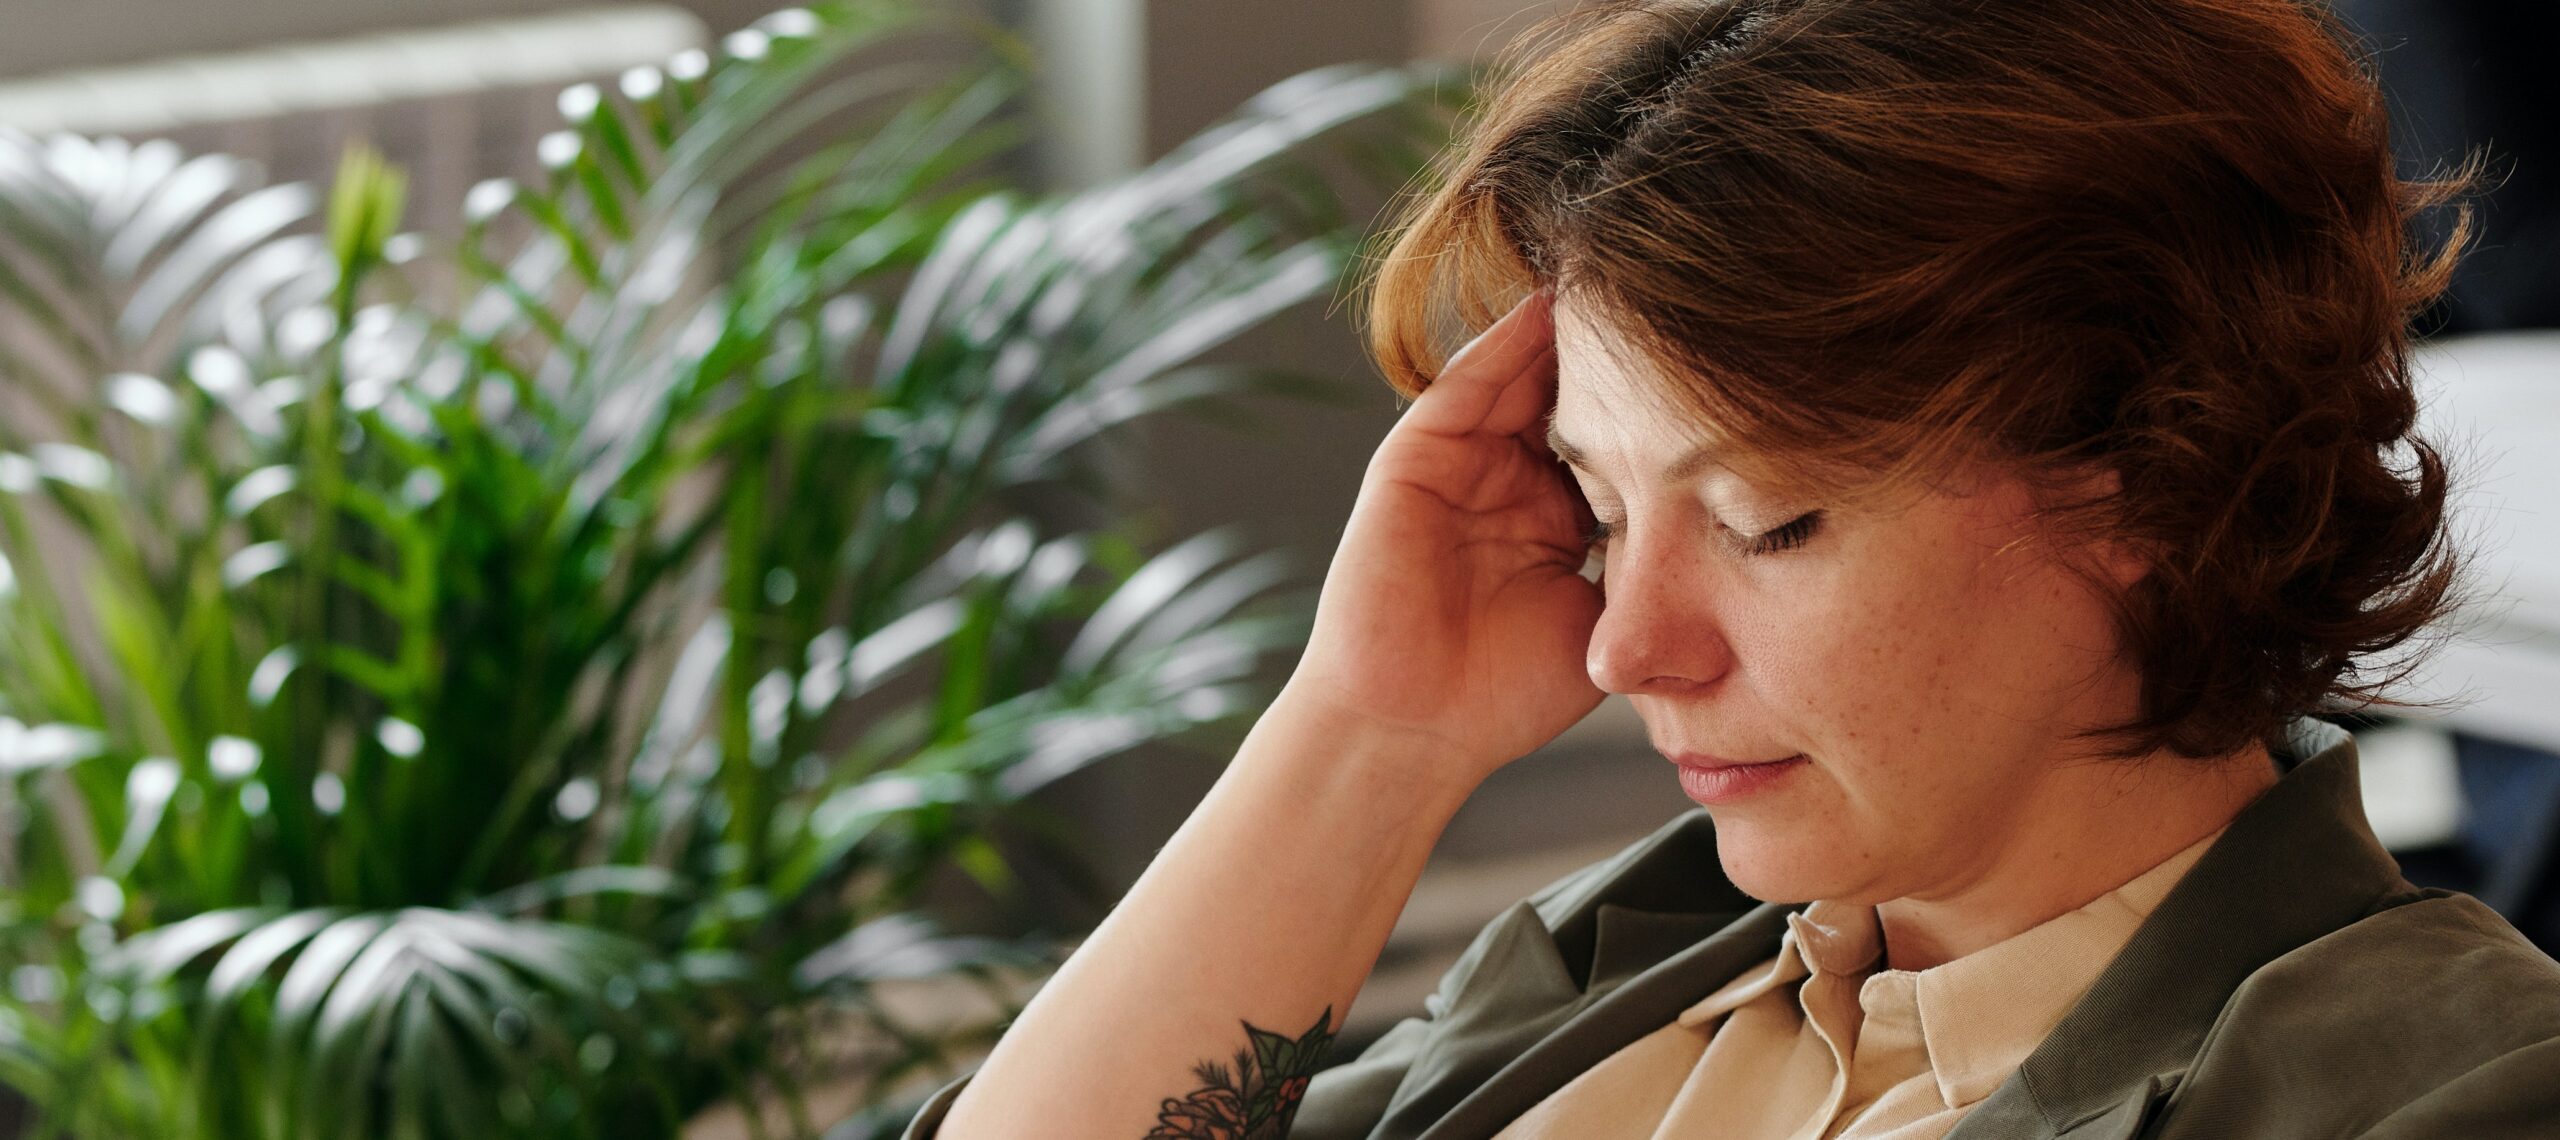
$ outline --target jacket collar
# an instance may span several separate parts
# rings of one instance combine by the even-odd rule
[[[1572,1075],[1668,1019],[1775,949],[1790,908],[1759,903],[1718,875],[1714,835],[1705,811],[1677,816],[1652,835],[1500,915],[1452,972],[1455,994],[1434,997],[1437,1032],[1412,1062],[1372,1138],[1447,1140],[1488,1137]]]
[[[1418,1140],[1478,1140],[1489,1137],[1575,1076],[1632,1041],[1657,1028],[1746,969],[1774,953],[1785,931],[1785,918],[1800,906],[1763,904],[1728,922],[1722,929],[1610,989],[1587,994],[1587,1004],[1502,1067],[1423,1131]]]
[[[2272,959],[2368,914],[2383,897],[2408,886],[2364,819],[2353,737],[2328,723],[2304,717],[2292,723],[2274,754],[2286,776],[2243,811],[2162,901],[2082,998],[2012,1076],[1967,1115],[1947,1140],[2030,1137],[2111,1140],[2133,1136],[2169,1095],[2239,982]],[[1418,1140],[1475,1140],[1492,1135],[1569,1080],[1775,953],[1796,904],[1757,904],[1711,872],[1718,865],[1705,812],[1688,813],[1625,854],[1581,889],[1543,902],[1535,913],[1553,937],[1541,986],[1569,1008],[1558,1024],[1441,1112],[1432,1110]],[[1523,923],[1532,916],[1524,906],[1505,918]]]
[[[2177,1083],[2239,985],[2266,963],[2374,912],[2389,896],[2412,889],[2370,829],[2363,809],[2355,744],[2344,729],[2308,718],[2294,722],[2277,757],[2287,775],[2248,807],[2167,896],[2075,1007],[2005,1083],[1964,1118],[1948,1139],[2053,1135],[2098,1140],[2132,1136]]]

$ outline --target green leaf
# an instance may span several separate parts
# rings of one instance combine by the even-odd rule
[[[1054,533],[1017,514],[1014,493],[1052,477],[1105,491],[1079,452],[1119,425],[1180,408],[1238,415],[1288,384],[1209,355],[1340,278],[1359,242],[1343,171],[1397,186],[1439,145],[1422,71],[1351,66],[1283,84],[1137,176],[1063,196],[1013,184],[1033,63],[1020,41],[932,4],[854,0],[759,21],[768,50],[703,54],[701,74],[634,73],[628,97],[569,101],[580,155],[532,183],[478,193],[455,243],[393,264],[406,178],[367,146],[350,147],[329,187],[255,185],[251,165],[152,141],[0,138],[0,366],[31,410],[0,431],[0,710],[18,730],[93,733],[95,749],[26,766],[0,936],[77,1000],[17,1007],[0,1071],[63,1134],[253,1136],[665,1135],[724,1097],[799,1098],[821,1013],[849,1013],[893,1045],[867,1074],[885,1088],[993,1029],[907,1026],[869,988],[1040,961],[1036,942],[942,936],[920,911],[930,885],[956,869],[1001,894],[1018,880],[992,829],[1038,818],[1022,799],[1051,780],[1149,741],[1198,743],[1263,700],[1253,673],[1305,632],[1303,611],[1273,612],[1285,560],[1242,553],[1231,534],[1159,535],[1132,519],[1099,533]],[[115,945],[83,950],[51,921],[93,877],[123,894]]]

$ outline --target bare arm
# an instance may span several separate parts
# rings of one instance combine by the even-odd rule
[[[1551,739],[1598,703],[1582,660],[1599,609],[1598,588],[1580,577],[1587,510],[1542,443],[1555,365],[1543,297],[1533,297],[1463,351],[1407,411],[1374,457],[1324,587],[1306,656],[1216,785],[1102,925],[1028,1006],[941,1124],[941,1140],[1006,1140],[1028,1136],[1130,1140],[1217,1136],[1269,1140],[1283,1136],[1305,1082],[1377,957],[1440,834],[1464,798],[1495,768]]]
[[[1167,1136],[1218,1134],[1177,1128],[1185,1116],[1208,1120],[1232,1108],[1238,1137],[1258,1118],[1286,1113],[1374,963],[1438,836],[1466,789],[1410,778],[1428,762],[1408,744],[1366,737],[1275,706],[1254,728],[1226,772],[1114,911],[1027,1009],[945,1120],[940,1137],[1094,1136],[1135,1140],[1162,1126]],[[1322,1016],[1308,1047],[1274,1063],[1256,1052],[1245,1025],[1299,1042]],[[1219,1082],[1195,1070],[1218,1065]]]

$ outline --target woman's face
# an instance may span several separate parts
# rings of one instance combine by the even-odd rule
[[[2027,831],[2059,766],[2072,758],[2070,730],[2127,716],[2139,689],[2131,667],[2120,662],[2104,601],[2028,542],[2026,489],[2005,476],[1864,515],[1775,498],[1716,465],[1676,472],[1699,438],[1639,382],[1635,362],[1610,355],[1607,336],[1560,299],[1555,308],[1558,372],[1554,430],[1577,483],[1609,537],[1596,546],[1606,604],[1589,642],[1587,669],[1596,686],[1631,700],[1658,751],[1748,761],[1803,759],[1725,782],[1682,768],[1681,783],[1713,813],[1723,868],[1736,885],[1760,899],[1874,901],[1953,894],[1983,875]],[[2141,568],[2111,553],[2105,562],[2128,583]]]

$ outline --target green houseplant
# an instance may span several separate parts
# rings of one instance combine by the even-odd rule
[[[1436,73],[1350,66],[1298,76],[1131,179],[1043,199],[978,173],[1015,141],[1023,51],[1002,36],[967,70],[856,62],[952,25],[921,7],[867,0],[777,13],[709,53],[566,93],[540,185],[484,184],[449,251],[402,233],[403,175],[355,150],[331,190],[256,185],[240,163],[151,143],[0,137],[0,805],[0,1077],[35,1109],[38,1136],[266,1137],[669,1136],[707,1105],[752,1098],[784,1109],[748,1117],[762,1135],[866,1135],[896,1113],[811,1120],[798,1081],[847,1070],[884,1092],[986,1027],[921,1022],[881,995],[904,979],[994,983],[1038,946],[942,934],[917,908],[927,884],[953,867],[1002,885],[991,828],[1043,783],[1149,740],[1217,741],[1259,706],[1256,667],[1305,628],[1281,563],[1212,531],[1147,554],[1142,533],[1051,532],[1018,502],[1028,486],[1096,486],[1077,449],[1115,424],[1233,391],[1305,391],[1288,376],[1193,365],[1200,353],[1335,283],[1363,237],[1338,194],[1345,177],[1401,185],[1446,137]],[[418,284],[431,265],[459,282],[449,301]]]

